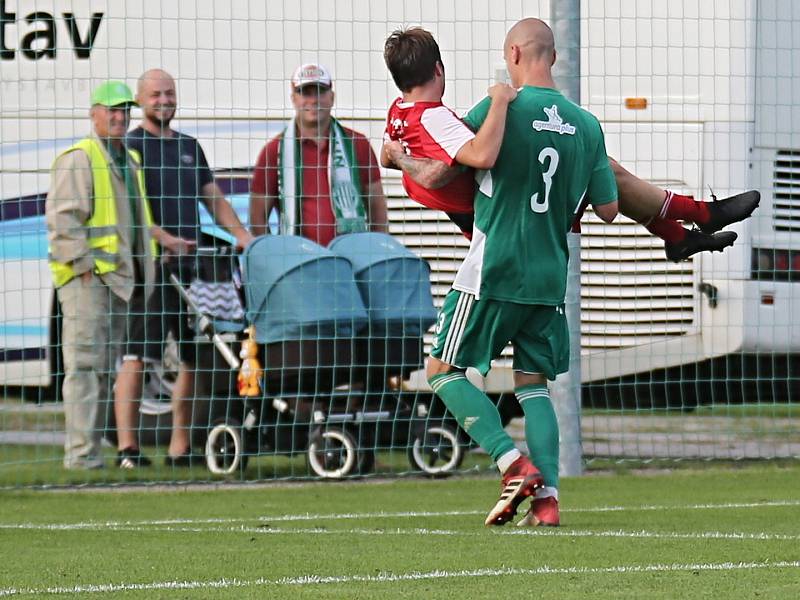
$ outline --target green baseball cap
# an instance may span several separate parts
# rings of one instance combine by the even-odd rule
[[[108,107],[115,107],[120,105],[133,106],[137,105],[130,89],[124,82],[109,80],[95,88],[91,96],[91,103],[93,106],[98,104]]]

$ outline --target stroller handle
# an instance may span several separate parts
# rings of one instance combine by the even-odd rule
[[[240,255],[242,251],[236,246],[231,245],[229,246],[199,246],[194,249],[194,254],[198,256],[211,257],[220,257]]]

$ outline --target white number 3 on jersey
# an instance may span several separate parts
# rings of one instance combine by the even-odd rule
[[[538,191],[531,196],[530,203],[531,210],[536,213],[546,213],[549,207],[549,197],[552,185],[552,179],[555,173],[559,163],[559,153],[552,147],[545,147],[540,153],[538,157],[539,162],[544,166],[547,159],[549,159],[547,169],[542,175],[545,187],[544,199],[540,203]]]

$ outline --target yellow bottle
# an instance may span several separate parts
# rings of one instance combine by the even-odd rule
[[[258,345],[255,340],[255,330],[254,326],[250,326],[245,330],[247,337],[242,341],[240,353],[239,355],[242,361],[237,380],[238,386],[238,392],[240,396],[250,397],[259,396],[261,392],[260,386],[260,382],[263,372],[258,357]]]

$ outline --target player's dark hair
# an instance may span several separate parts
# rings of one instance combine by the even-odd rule
[[[433,79],[435,72],[436,64],[442,62],[439,47],[431,33],[419,27],[395,30],[386,40],[384,48],[384,59],[396,85],[401,91],[406,92]]]

